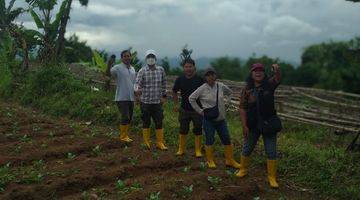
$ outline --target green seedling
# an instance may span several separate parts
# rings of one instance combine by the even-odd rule
[[[50,131],[52,132],[49,132],[49,136],[50,138],[54,138],[55,135],[54,132]]]
[[[193,185],[189,185],[191,186],[183,186],[181,192],[181,197],[184,198],[188,198],[192,195],[193,191]]]
[[[98,145],[92,149],[92,151],[96,156],[100,155],[101,151],[101,147]]]
[[[137,165],[139,161],[138,160],[138,156],[134,156],[136,157],[130,157],[129,160],[132,166],[136,166]]]
[[[17,154],[21,153],[22,147],[21,145],[17,145],[14,150],[16,154],[17,152]]]
[[[222,180],[220,177],[212,176],[208,176],[207,180],[208,180],[211,185],[214,186],[219,185]]]
[[[191,168],[190,166],[187,166],[183,168],[182,172],[186,173],[190,172]]]
[[[200,162],[200,167],[199,165],[200,171],[204,171],[203,172],[207,170],[207,166],[205,162]]]
[[[152,155],[153,159],[157,160],[158,158],[159,160],[159,153],[157,152],[153,152]]]
[[[31,141],[30,135],[29,137],[26,133],[24,136],[20,138],[20,141],[25,143]]]
[[[16,176],[11,173],[10,163],[7,163],[7,164],[1,167],[0,168],[0,192],[6,191],[5,190],[5,188],[7,184],[14,180],[15,180]]]
[[[70,152],[68,153],[67,154],[67,159],[72,160],[76,157],[76,155]]]
[[[149,197],[148,196],[147,200],[161,200],[160,193],[161,195],[160,190],[159,192],[151,193]]]

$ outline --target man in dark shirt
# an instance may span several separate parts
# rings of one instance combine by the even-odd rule
[[[204,80],[196,74],[195,61],[190,58],[184,61],[183,65],[184,75],[177,78],[173,87],[174,111],[179,113],[180,132],[179,139],[179,148],[176,155],[183,155],[185,152],[186,140],[186,136],[189,131],[190,122],[193,121],[193,132],[195,135],[195,157],[202,157],[201,148],[202,122],[202,116],[195,111],[194,110],[189,102],[189,96],[199,87],[204,84]],[[181,94],[181,105],[179,109],[178,102],[178,94],[179,90]]]

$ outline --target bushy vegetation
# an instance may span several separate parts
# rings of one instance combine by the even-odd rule
[[[260,62],[269,68],[272,63],[278,63],[281,67],[284,79],[282,80],[282,84],[298,86],[313,87],[334,90],[340,90],[349,92],[360,93],[360,79],[358,71],[360,70],[360,38],[358,37],[351,40],[343,42],[343,41],[336,42],[332,41],[311,45],[305,48],[301,57],[301,65],[298,66],[282,61],[278,58],[272,58],[265,55],[261,57],[254,55],[246,60],[241,60],[238,58],[222,57],[214,60],[211,65],[215,67],[221,76],[225,79],[240,81],[245,81],[249,73],[249,68],[253,63]]]

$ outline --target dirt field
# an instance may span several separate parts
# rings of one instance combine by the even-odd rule
[[[127,146],[117,141],[117,133],[109,127],[101,127],[88,125],[84,122],[77,122],[64,119],[55,119],[15,104],[0,102],[0,151],[1,183],[4,191],[0,192],[0,199],[161,199],[225,199],[318,199],[315,195],[308,192],[300,192],[290,183],[285,181],[286,177],[279,176],[280,189],[276,190],[270,188],[266,181],[265,166],[251,166],[249,176],[243,179],[236,178],[232,173],[236,170],[225,167],[223,155],[217,155],[216,160],[218,166],[216,170],[206,169],[205,158],[194,158],[192,149],[188,149],[187,155],[180,158],[175,156],[176,147],[172,146],[165,153],[154,148],[150,151],[141,146],[142,136],[138,133],[132,133],[133,143]]]

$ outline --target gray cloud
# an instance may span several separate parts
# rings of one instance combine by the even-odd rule
[[[269,1],[259,0],[226,0],[222,1],[210,0],[185,1],[177,0],[135,0],[131,1],[119,0],[91,0],[87,8],[81,6],[75,1],[69,26],[69,34],[75,33],[79,35],[82,40],[87,40],[90,45],[97,48],[115,51],[132,46],[142,54],[149,48],[156,49],[160,56],[177,56],[182,46],[187,44],[194,49],[194,57],[206,56],[211,57],[227,55],[245,58],[254,52],[258,55],[265,54],[287,60],[299,62],[302,49],[306,46],[318,42],[327,41],[331,39],[338,40],[344,40],[349,39],[360,34],[360,29],[358,25],[360,17],[360,4],[355,4],[342,0],[273,0]],[[29,17],[24,16],[25,25],[30,27]]]

